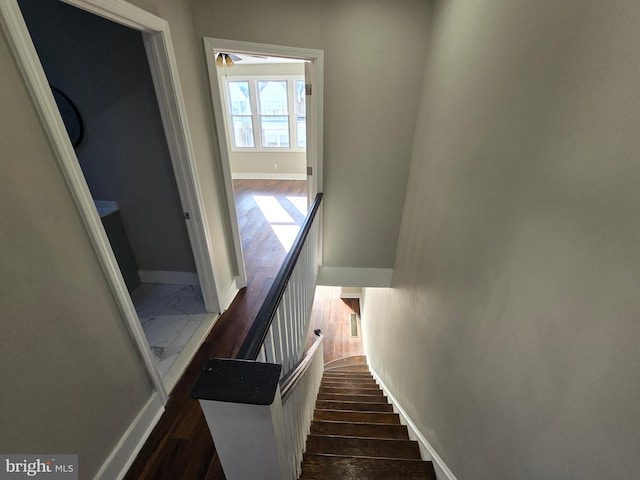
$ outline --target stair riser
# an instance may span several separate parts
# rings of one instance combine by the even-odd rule
[[[323,381],[343,381],[366,382],[371,382],[375,383],[375,379],[371,376],[367,375],[356,376],[336,375],[331,375],[325,374],[322,378]]]
[[[319,401],[315,404],[317,409],[332,410],[359,411],[393,412],[393,408],[390,404],[384,403],[371,403],[349,402],[323,401]]]
[[[325,394],[330,393],[334,394],[357,395],[383,396],[383,392],[379,389],[359,388],[347,388],[325,387],[321,386],[319,392]]]
[[[372,379],[374,378],[372,374],[367,372],[359,372],[361,373],[353,372],[349,373],[349,372],[344,373],[336,372],[331,372],[325,371],[323,377],[324,378],[345,378],[368,379]]]
[[[320,435],[332,435],[371,438],[402,439],[407,440],[409,439],[406,427],[401,425],[387,425],[381,424],[377,425],[356,423],[330,422],[322,421],[313,421],[311,425],[311,434]]]
[[[373,380],[373,376],[369,373],[333,373],[325,372],[322,378],[330,378],[343,379],[352,378],[358,380]]]
[[[356,384],[346,383],[324,383],[324,382],[320,384],[320,388],[348,389],[365,390],[377,391],[381,390],[379,386],[375,384],[369,385]]]
[[[346,387],[369,388],[379,388],[379,385],[374,381],[366,381],[358,380],[360,381],[344,380],[324,380],[324,378],[321,382],[321,386],[332,387]]]
[[[315,410],[314,413],[313,420],[320,421],[329,421],[348,422],[363,423],[400,425],[400,420],[398,414],[382,412],[369,412],[347,411],[321,410]]]
[[[368,366],[364,365],[359,366],[357,365],[355,366],[341,367],[325,369],[325,371],[330,372],[352,373],[353,372],[358,373],[367,372],[365,373],[370,373]]]
[[[344,401],[358,402],[365,403],[379,403],[387,401],[385,396],[373,395],[336,394],[328,393],[324,393],[320,392],[318,395],[317,400]]]

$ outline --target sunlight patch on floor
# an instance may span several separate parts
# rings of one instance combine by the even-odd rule
[[[286,211],[274,196],[264,196],[254,195],[253,197],[268,223],[295,223],[293,219]]]
[[[300,230],[300,226],[294,225],[270,225],[276,235],[278,239],[287,253],[289,252],[295,240],[297,235]]]
[[[286,197],[301,214],[306,216],[308,207],[307,197],[297,196],[288,196]]]

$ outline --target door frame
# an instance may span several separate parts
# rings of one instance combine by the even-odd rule
[[[316,194],[323,191],[323,127],[324,51],[320,50],[250,42],[207,37],[203,37],[203,41],[216,128],[218,153],[221,163],[236,257],[238,275],[237,284],[240,289],[247,285],[247,280],[236,208],[230,164],[228,139],[225,127],[224,108],[217,74],[214,51],[227,51],[246,54],[293,58],[305,60],[307,67],[311,64],[312,68],[305,67],[305,82],[311,85],[312,93],[307,102],[307,115],[308,129],[306,150],[307,166],[311,168],[313,174],[307,176],[308,194],[311,201]]]
[[[179,193],[181,199],[206,308],[211,312],[220,313],[221,292],[216,278],[210,230],[201,207],[203,203],[196,170],[194,152],[168,22],[135,6],[119,0],[59,0],[73,6],[141,32],[152,76]],[[1,0],[0,5],[0,22],[5,32],[13,54],[42,123],[82,221],[123,317],[142,358],[147,371],[163,405],[167,403],[168,395],[164,382],[153,360],[153,356],[99,216],[62,120],[20,9],[17,0]]]

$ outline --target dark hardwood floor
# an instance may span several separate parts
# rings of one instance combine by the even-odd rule
[[[304,217],[288,197],[306,197],[306,181],[289,181],[235,180],[234,187],[248,282],[248,286],[239,293],[230,307],[219,319],[170,395],[165,412],[151,434],[125,477],[126,480],[182,479],[187,480],[224,480],[224,476],[205,420],[198,402],[190,397],[190,392],[207,360],[212,357],[235,358],[287,252],[272,227],[280,225],[291,225],[290,221],[268,223],[253,196],[274,197],[298,226]],[[334,347],[341,342],[330,338],[332,332],[342,335],[340,328],[331,327],[332,320],[320,320],[325,315],[334,312],[341,317],[335,324],[346,321],[341,308],[332,305],[336,298],[328,298],[321,301],[323,314],[314,314],[317,319],[313,321],[312,328],[322,328],[325,333],[325,362],[330,361],[338,352],[349,351],[350,347]],[[333,346],[327,351],[328,343]]]
[[[324,335],[323,350],[325,363],[338,359],[358,355],[363,355],[364,353],[361,335],[360,306],[358,299],[340,299],[340,287],[317,286],[315,294],[314,303],[310,319],[311,330],[308,341],[308,346],[312,345],[314,338],[313,330],[320,328]],[[357,316],[357,336],[351,336],[351,322],[349,316],[354,312]]]

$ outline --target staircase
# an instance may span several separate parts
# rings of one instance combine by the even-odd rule
[[[330,362],[325,368],[303,460],[301,480],[353,480],[382,479],[387,480],[436,479],[432,463],[421,460],[418,443],[409,440],[407,428],[400,424],[399,416],[395,413],[370,373],[364,355]]]

